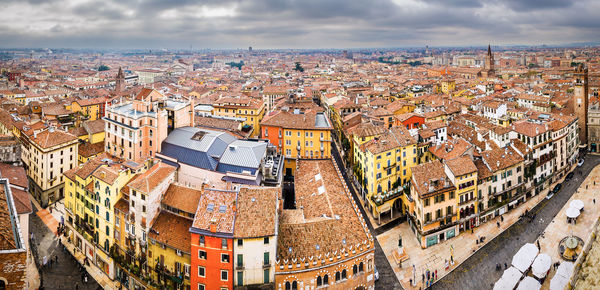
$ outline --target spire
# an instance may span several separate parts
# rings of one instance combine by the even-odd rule
[[[489,55],[493,54],[491,52],[491,46],[492,45],[488,44],[488,55]]]

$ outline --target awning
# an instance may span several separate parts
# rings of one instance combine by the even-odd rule
[[[576,208],[570,207],[568,207],[565,213],[568,218],[576,218],[580,215],[580,211]]]
[[[517,269],[516,268],[511,266],[511,267],[504,271],[503,275],[502,276],[494,285],[493,289],[496,290],[511,290],[515,288],[515,287],[519,282],[523,274]]]
[[[525,273],[531,265],[536,257],[539,251],[535,245],[531,243],[527,243],[521,247],[517,253],[514,256],[512,260],[512,265],[520,271]]]
[[[517,290],[537,290],[541,289],[541,285],[536,279],[529,276],[527,276],[520,282],[518,288],[517,286]]]
[[[532,265],[532,269],[533,275],[540,279],[544,278],[547,274],[547,273],[551,266],[552,261],[550,256],[542,253],[537,256]]]

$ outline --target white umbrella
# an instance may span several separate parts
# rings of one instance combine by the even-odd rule
[[[551,258],[549,255],[542,253],[537,256],[532,265],[532,271],[535,277],[540,278],[540,279],[545,277],[547,273],[551,266]]]
[[[537,290],[541,289],[541,284],[535,279],[529,276],[527,276],[520,282],[518,288],[517,286],[517,290]]]
[[[514,289],[516,285],[517,285],[523,274],[516,268],[511,266],[511,267],[504,271],[503,275],[502,276],[494,285],[494,290],[510,290]]]
[[[524,273],[530,267],[533,262],[539,251],[535,245],[531,243],[527,243],[522,246],[519,250],[514,256],[512,260],[512,265],[520,271]]]
[[[564,290],[569,280],[569,279],[559,275],[554,275],[554,276],[550,282],[550,290]]]
[[[580,199],[575,199],[570,202],[570,207],[575,208],[579,210],[582,210],[584,208],[584,204],[583,201],[579,200]]]
[[[576,218],[580,215],[580,211],[576,208],[572,207],[568,207],[566,211],[566,216],[569,218]]]
[[[555,276],[559,275],[564,277],[568,279],[572,276],[574,267],[574,263],[572,262],[567,262],[565,261],[560,264],[555,274]]]

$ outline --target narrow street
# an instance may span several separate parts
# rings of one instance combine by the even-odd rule
[[[46,289],[76,289],[76,284],[79,289],[103,289],[89,275],[87,283],[83,282],[82,277],[83,272],[79,268],[79,264],[68,252],[64,251],[62,245],[59,240],[38,215],[34,206],[34,211],[29,217],[30,231],[34,236],[34,242],[31,246],[32,252],[38,253],[34,255],[40,264],[45,255],[48,259],[58,257],[58,263],[53,263],[52,266],[47,265],[44,269],[40,269],[41,285]]]
[[[546,228],[550,222],[557,214],[596,165],[600,164],[600,156],[587,155],[583,166],[574,170],[575,176],[571,181],[564,182],[561,190],[550,199],[545,199],[530,212],[537,214],[535,220],[531,222],[527,219],[520,220],[474,254],[452,272],[433,285],[432,289],[490,289],[501,276],[504,271],[495,271],[496,263],[511,265],[513,255],[526,243],[533,243]],[[581,170],[583,174],[577,174]]]
[[[379,274],[379,279],[375,283],[375,289],[401,289],[400,283],[399,283],[393,270],[385,256],[381,247],[377,239],[374,239],[375,245],[375,264]],[[334,159],[341,171],[344,179],[357,204],[361,204],[360,198],[352,185],[345,170],[339,153],[336,146],[331,146]],[[377,233],[374,229],[362,206],[358,206],[372,234],[374,237]]]

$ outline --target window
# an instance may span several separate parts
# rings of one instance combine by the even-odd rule
[[[267,284],[270,283],[270,269],[264,269],[264,271],[263,275],[264,275],[263,279],[263,283]]]
[[[243,273],[242,271],[238,271],[237,274],[237,286],[243,286]]]
[[[270,261],[269,252],[265,252],[264,255],[264,259],[263,264],[265,265],[269,265],[270,263]]]
[[[346,279],[347,277],[347,272],[345,268],[343,271],[342,269],[342,279]]]
[[[205,277],[205,268],[201,266],[198,266],[198,276],[201,277]]]
[[[205,241],[205,237],[202,235],[200,235],[199,238],[199,243],[200,245],[204,245]]]
[[[227,239],[222,239],[222,248],[226,249],[227,247]]]
[[[205,290],[205,286],[202,284],[198,284],[198,290]]]
[[[356,275],[358,272],[358,267],[355,263],[355,265],[353,265],[353,275]]]
[[[198,253],[198,258],[202,260],[206,260],[207,258],[207,252],[202,250],[199,250]]]
[[[241,254],[237,254],[237,266],[239,267],[243,267],[243,255]]]
[[[265,237],[264,240],[264,244],[269,244],[269,237]]]
[[[228,271],[226,270],[221,270],[221,281],[228,281]]]
[[[335,281],[337,282],[341,280],[341,274],[339,271],[335,273]]]
[[[242,239],[238,239],[237,241],[237,245],[241,247],[242,245],[243,247],[243,240]]]
[[[227,254],[221,254],[221,262],[224,263],[229,263],[229,255]]]

